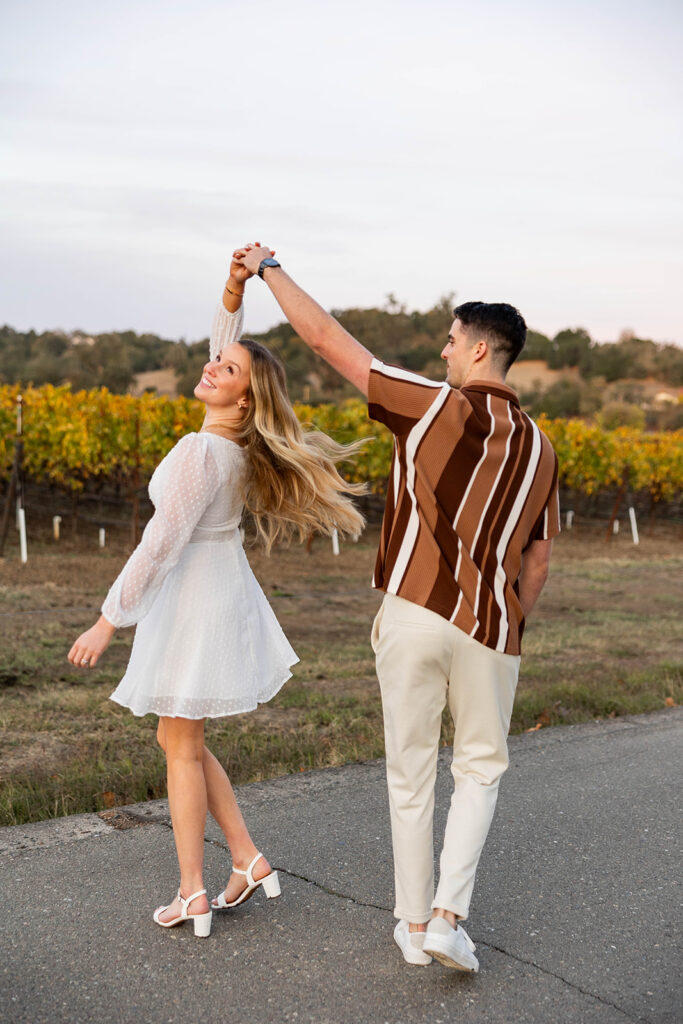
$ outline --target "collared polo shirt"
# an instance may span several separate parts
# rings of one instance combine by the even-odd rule
[[[521,409],[516,393],[507,386],[487,381],[472,381],[459,390],[373,358],[369,380],[368,404],[370,417],[385,424],[394,435],[394,451],[373,586],[434,611],[487,647],[509,654],[519,654],[525,620],[517,593],[524,549],[534,540],[549,539],[560,533],[557,457],[548,439]]]

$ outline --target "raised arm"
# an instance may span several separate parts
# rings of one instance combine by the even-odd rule
[[[304,343],[362,392],[367,398],[369,373],[373,355],[351,335],[309,295],[293,281],[280,266],[264,268],[263,279],[272,292],[289,322]],[[244,246],[238,259],[252,274],[257,274],[262,260],[271,256],[271,249],[261,246]]]
[[[213,321],[210,338],[210,359],[215,359],[219,351],[228,344],[238,341],[242,334],[243,322],[243,298],[246,282],[251,275],[247,268],[235,259],[234,255],[231,263],[229,276],[225,284],[221,300],[216,310]]]

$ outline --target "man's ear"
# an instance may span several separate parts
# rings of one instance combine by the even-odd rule
[[[487,342],[483,339],[479,339],[473,347],[472,358],[473,365],[474,364],[478,363],[485,359],[489,352],[489,347]]]

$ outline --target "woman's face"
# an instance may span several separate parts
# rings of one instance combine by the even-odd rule
[[[250,378],[250,353],[238,343],[231,343],[223,348],[214,359],[205,365],[201,379],[194,390],[195,396],[209,407],[227,408],[233,405],[246,408],[249,402],[248,393]]]

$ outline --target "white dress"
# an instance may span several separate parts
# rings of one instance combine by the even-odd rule
[[[150,481],[149,492],[155,511],[138,546],[111,588],[102,606],[102,614],[117,628],[138,623],[127,672],[110,698],[140,716],[148,713],[194,719],[225,716],[249,711],[271,698],[291,675],[290,667],[298,661],[246,560],[239,529],[242,510],[242,486],[249,468],[244,450],[232,441],[210,433],[192,433],[183,437],[159,464]],[[240,335],[242,314],[229,314],[220,306],[211,336],[211,356]]]

